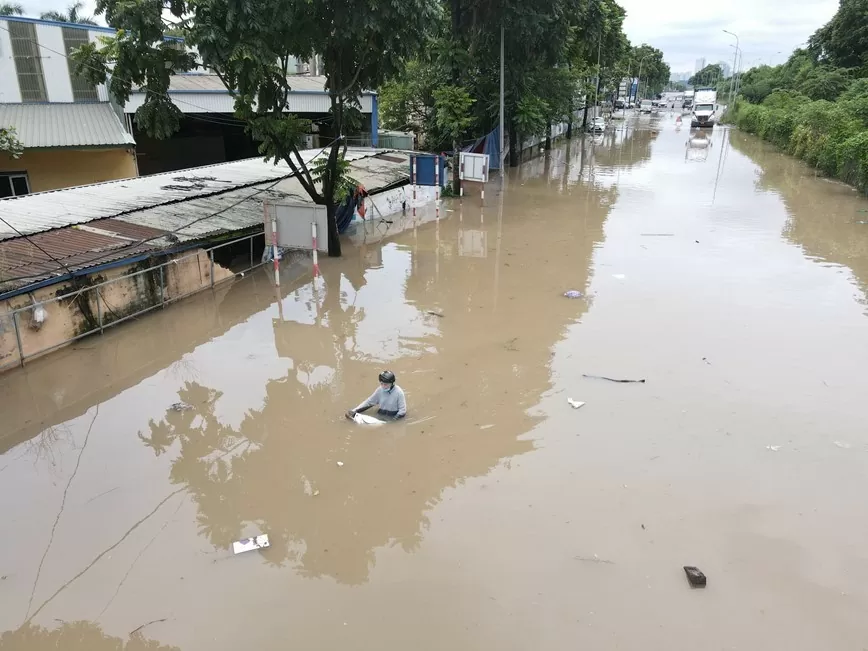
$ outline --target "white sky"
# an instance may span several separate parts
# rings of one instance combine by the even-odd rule
[[[617,0],[627,11],[624,29],[632,44],[637,45],[645,42],[661,50],[672,72],[694,72],[695,61],[703,56],[709,64],[725,59],[732,66],[735,39],[721,30],[725,29],[738,34],[743,54],[743,67],[748,68],[758,64],[758,59],[767,64],[773,57],[775,64],[783,62],[796,47],[804,42],[838,10],[838,0],[722,0],[707,2],[660,0]]]
[[[739,35],[744,67],[748,68],[759,63],[780,63],[800,44],[833,16],[838,7],[838,0],[720,0],[708,2],[681,0],[617,0],[628,11],[624,29],[633,44],[648,43],[662,51],[673,72],[694,72],[695,61],[702,56],[710,64],[722,60],[732,63],[735,39],[722,31],[726,29]],[[70,2],[66,0],[23,0],[26,15],[37,16],[43,11],[64,9]],[[85,0],[85,12],[92,14],[96,0]],[[99,16],[97,22],[105,24]]]

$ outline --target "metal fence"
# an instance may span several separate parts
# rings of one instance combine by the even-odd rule
[[[29,360],[116,325],[234,278],[263,265],[264,234],[260,232],[170,259],[158,265],[148,266],[103,282],[84,285],[74,290],[0,314],[0,371],[16,366],[22,366]],[[199,270],[199,280],[184,276],[184,265]],[[129,296],[129,291],[135,291],[134,297],[121,307],[115,294]],[[207,274],[203,274],[203,265],[210,268]],[[221,277],[215,279],[215,270]],[[147,259],[142,265],[150,265]]]

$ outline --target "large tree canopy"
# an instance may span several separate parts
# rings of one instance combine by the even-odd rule
[[[268,158],[286,161],[314,202],[327,206],[329,213],[329,254],[341,255],[334,215],[340,186],[340,162],[346,129],[358,116],[357,98],[363,90],[377,88],[388,76],[398,72],[404,59],[417,52],[429,26],[437,22],[439,8],[435,0],[167,0],[132,2],[125,0],[97,0],[97,14],[104,14],[108,24],[119,31],[115,37],[82,47],[76,55],[80,71],[99,84],[110,76],[109,91],[123,105],[136,87],[145,90],[144,104],[136,111],[136,124],[154,138],[167,138],[179,128],[180,113],[167,94],[171,76],[175,71],[188,71],[201,65],[215,72],[235,100],[235,115],[246,123],[248,132],[261,143],[260,151]],[[296,58],[308,59],[321,54],[331,105],[331,125],[335,140],[329,146],[327,166],[315,175],[302,160],[299,149],[310,123],[286,112],[292,80],[288,75],[290,63]],[[200,60],[165,36],[169,29],[182,33],[188,45],[196,47]]]
[[[688,85],[693,86],[714,86],[724,77],[722,67],[718,64],[712,64],[704,67],[688,80]]]
[[[809,40],[808,47],[814,57],[837,67],[850,68],[858,68],[868,65],[868,0],[840,0],[839,9],[833,18],[824,26],[816,31]]]

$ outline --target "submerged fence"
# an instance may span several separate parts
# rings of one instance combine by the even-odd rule
[[[84,276],[65,281],[64,288],[71,290],[0,314],[0,371],[23,365],[29,360],[111,327],[209,288],[257,268],[263,264],[264,234],[260,232],[153,264],[153,259],[145,260],[130,272],[101,282],[93,282],[94,276]]]

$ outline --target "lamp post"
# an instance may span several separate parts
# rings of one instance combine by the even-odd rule
[[[727,30],[723,30],[723,32],[728,34],[734,36],[736,40],[736,44],[735,46],[736,50],[734,58],[733,67],[733,75],[731,78],[730,89],[729,102],[730,107],[733,99],[733,91],[735,87],[734,83],[737,67],[737,60],[739,49],[739,39],[738,35],[732,32]]]

